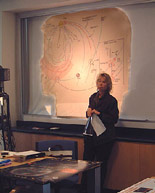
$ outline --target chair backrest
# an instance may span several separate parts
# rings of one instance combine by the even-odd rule
[[[77,141],[69,140],[48,140],[44,141],[40,141],[36,142],[36,151],[48,151],[49,148],[53,149],[52,148],[57,146],[57,147],[61,146],[63,150],[71,150],[72,152],[72,159],[76,159],[77,161],[78,157],[78,150]],[[60,150],[59,148],[58,150]]]

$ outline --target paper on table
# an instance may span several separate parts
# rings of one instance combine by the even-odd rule
[[[2,157],[6,157],[4,158],[11,157],[17,152],[10,151],[7,151],[3,150],[4,151],[0,151],[1,158]]]
[[[147,178],[143,180],[123,190],[118,193],[133,193],[138,192],[136,193],[140,192],[140,193],[144,192],[155,193],[155,179],[153,178]]]
[[[34,155],[39,153],[41,152],[31,150],[27,151],[19,152],[15,152],[12,154],[17,156],[18,155],[23,156]]]
[[[19,152],[7,151],[0,151],[0,154],[7,153],[5,156],[6,157],[15,156],[16,155],[20,155],[24,156],[36,154],[40,153],[41,152],[30,150],[26,151]]]
[[[91,123],[97,135],[98,136],[102,134],[104,132],[105,132],[106,129],[100,118],[95,114],[93,114],[92,117],[92,122]]]

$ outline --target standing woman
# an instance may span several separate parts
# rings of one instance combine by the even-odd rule
[[[99,117],[103,124],[104,124],[105,128],[104,132],[102,133],[98,136],[95,131],[94,129],[93,132],[93,136],[84,136],[84,153],[83,158],[84,160],[93,161],[100,161],[102,162],[101,167],[101,183],[102,185],[101,190],[103,193],[103,188],[106,172],[108,159],[112,150],[115,138],[115,131],[114,124],[118,122],[119,113],[117,101],[110,93],[112,89],[112,84],[111,77],[106,73],[100,73],[97,78],[96,83],[97,88],[97,92],[96,92],[90,96],[89,101],[89,105],[86,114],[87,117],[91,117],[94,113],[95,114]],[[84,174],[82,178],[82,187],[86,187],[86,174]]]

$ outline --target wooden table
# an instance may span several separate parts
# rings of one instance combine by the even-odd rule
[[[68,160],[58,159],[49,157],[45,157],[43,158],[38,158],[30,160],[25,161],[21,163],[15,162],[13,161],[11,165],[1,167],[0,170],[0,176],[6,177],[12,179],[18,179],[27,180],[36,183],[40,186],[40,192],[43,193],[52,193],[51,191],[51,187],[50,185],[61,181],[75,174],[77,174],[81,172],[88,171],[88,181],[89,181],[87,189],[89,193],[100,193],[101,182],[100,179],[100,162],[90,162],[79,160]]]

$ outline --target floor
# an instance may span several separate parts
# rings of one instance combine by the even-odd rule
[[[59,192],[62,193],[86,193],[82,191],[79,187],[80,186],[76,187],[75,186],[75,190],[74,188],[72,189],[71,189],[66,188],[68,189],[63,189]],[[120,191],[116,190],[104,189],[104,191],[100,193],[117,193]]]
[[[29,185],[24,186],[26,185],[19,186],[16,186],[17,189],[15,190],[17,190],[16,193],[36,193],[40,192],[39,189],[40,191],[40,187],[39,187],[35,184],[31,185],[33,184]],[[69,188],[60,188],[58,192],[61,193],[81,193],[83,192],[79,185],[75,186],[74,185],[74,189],[73,187]],[[116,190],[104,189],[104,191],[100,193],[117,193],[120,191]],[[0,193],[8,193],[10,192],[10,188],[8,188],[6,187],[5,191],[2,191],[0,187]],[[56,191],[51,191],[54,192]]]
[[[26,190],[25,188],[21,190],[19,190],[15,193],[36,193],[39,192],[31,189],[32,190]],[[60,193],[80,193],[78,191],[74,190],[64,190],[60,191]],[[117,193],[118,191],[117,190],[113,190],[105,189],[104,192],[100,192],[103,193]],[[8,193],[11,191],[7,191],[4,193]],[[1,193],[1,190],[0,192]]]
[[[67,190],[64,189],[59,192],[61,193],[83,193],[81,191],[77,191],[77,189],[75,190],[71,189],[73,190],[69,190],[65,189]],[[113,190],[105,189],[104,192],[100,192],[103,193],[117,193],[120,191],[116,190]]]
[[[105,188],[104,193],[116,193],[120,191],[116,190],[112,190],[106,189]]]

